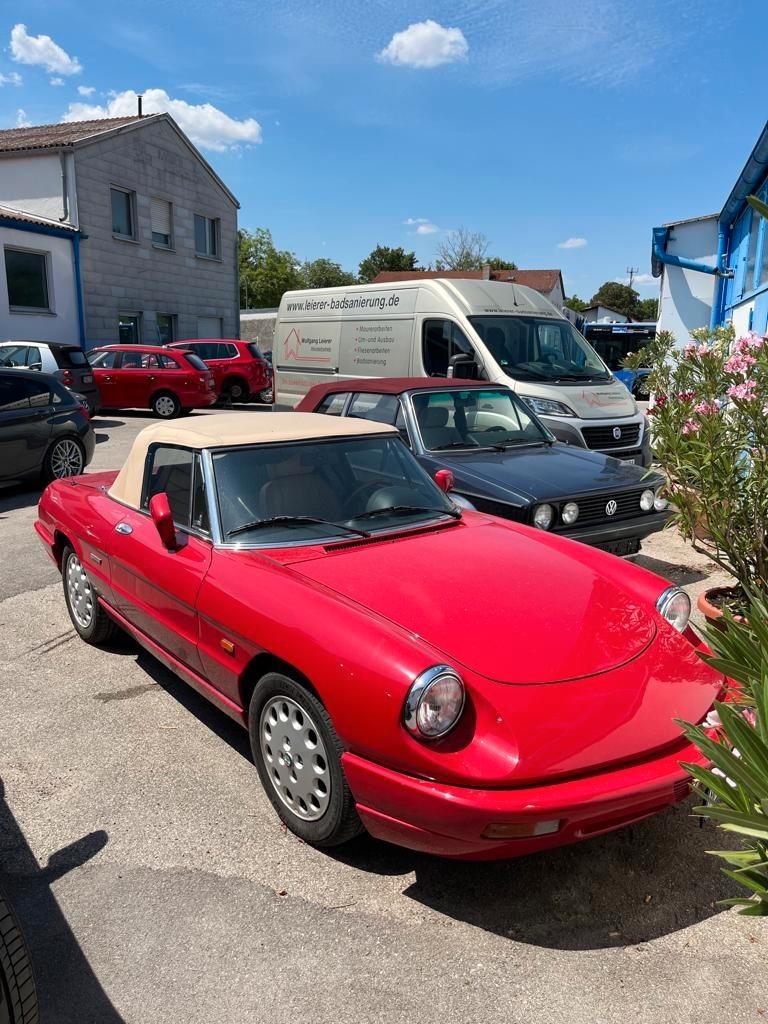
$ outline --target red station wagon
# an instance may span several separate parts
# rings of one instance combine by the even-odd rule
[[[150,408],[159,418],[170,419],[196,408],[205,408],[214,404],[218,396],[212,371],[196,354],[180,350],[170,353],[166,347],[142,345],[109,345],[92,350],[90,357],[103,408]]]
[[[273,389],[271,368],[256,343],[232,339],[193,339],[173,343],[169,348],[180,348],[195,353],[213,372],[217,393],[233,402],[244,402],[254,398],[267,405],[273,403]]]

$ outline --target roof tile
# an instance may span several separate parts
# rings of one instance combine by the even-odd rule
[[[10,152],[26,150],[65,147],[92,136],[139,120],[138,114],[124,117],[106,118],[0,130],[0,152]]]

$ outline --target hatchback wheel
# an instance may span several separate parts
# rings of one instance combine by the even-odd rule
[[[259,392],[257,396],[259,401],[264,404],[272,404],[274,401],[274,389],[270,386]]]
[[[47,452],[44,465],[44,474],[47,480],[61,479],[81,474],[85,466],[85,453],[82,445],[76,438],[64,437],[54,442]]]
[[[232,402],[244,402],[248,400],[249,396],[249,390],[245,382],[239,379],[233,379],[226,382],[224,389],[226,397]]]
[[[179,400],[176,395],[170,392],[162,392],[152,397],[150,407],[156,416],[165,419],[171,419],[179,416],[182,408]]]
[[[307,843],[319,846],[335,846],[352,838],[363,830],[341,766],[342,747],[325,708],[315,695],[289,677],[278,673],[270,673],[261,680],[254,691],[249,710],[249,729],[253,756],[263,787],[274,808],[287,827]]]

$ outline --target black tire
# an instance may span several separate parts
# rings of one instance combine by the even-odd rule
[[[60,564],[66,607],[75,630],[85,642],[97,646],[114,640],[120,633],[120,628],[109,616],[97,600],[97,593],[80,562],[79,557],[72,547],[68,545],[63,550]],[[70,590],[70,573],[80,572],[85,576],[91,597],[90,608],[81,608],[80,612],[74,605]]]
[[[251,396],[246,381],[238,377],[233,377],[226,380],[223,387],[223,393],[227,400],[232,403],[240,403],[247,402]]]
[[[177,417],[181,414],[182,408],[181,404],[177,396],[173,393],[169,391],[161,391],[152,396],[150,407],[155,416],[159,418],[169,420]]]
[[[68,435],[54,439],[49,447],[44,458],[42,474],[46,483],[58,479],[62,479],[80,474],[84,471],[86,463],[85,450],[78,438]]]
[[[272,386],[270,386],[260,391],[257,395],[258,401],[261,403],[270,405],[274,403],[274,390]]]
[[[337,846],[350,840],[364,830],[340,763],[343,749],[326,709],[313,693],[293,679],[280,673],[268,673],[258,682],[251,699],[249,710],[249,732],[253,757],[263,788],[279,817],[292,832],[308,844],[319,847]],[[310,735],[315,728],[319,738],[315,748],[322,750],[327,769],[328,791],[325,808],[320,817],[307,820],[291,809],[278,794],[272,775],[275,770],[267,761],[261,743],[262,713],[284,698],[304,712]],[[309,772],[311,768],[308,751],[302,750],[307,762],[303,767]],[[291,722],[274,727],[289,729]],[[298,757],[294,754],[294,771],[297,766]]]
[[[0,892],[0,1024],[38,1024],[39,1018],[38,1003],[31,961],[24,937],[17,920],[4,896]]]

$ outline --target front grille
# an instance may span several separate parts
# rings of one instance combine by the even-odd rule
[[[620,425],[620,424],[590,427],[583,427],[582,432],[587,448],[595,450],[604,450],[636,446],[639,440],[640,432],[640,423]],[[614,436],[615,429],[621,432],[619,437]]]
[[[640,505],[640,497],[643,491],[640,489],[613,495],[608,491],[598,495],[572,499],[579,505],[579,516],[572,528],[576,529],[597,523],[609,523],[629,519],[643,514]],[[606,507],[610,501],[615,501],[617,506],[616,512],[612,515],[608,515]],[[570,529],[558,517],[558,528],[564,530]]]

